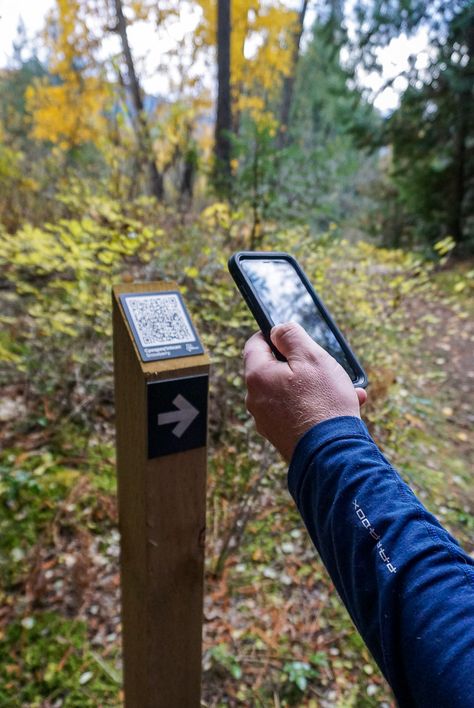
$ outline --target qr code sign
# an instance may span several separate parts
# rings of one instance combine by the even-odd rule
[[[126,302],[138,336],[143,347],[163,346],[195,341],[195,335],[190,326],[181,302],[177,294],[171,293],[165,293],[146,296],[127,296]]]

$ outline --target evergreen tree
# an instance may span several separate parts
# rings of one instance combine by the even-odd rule
[[[408,86],[401,96],[400,106],[384,124],[382,131],[366,135],[367,142],[376,147],[387,146],[391,149],[391,176],[396,192],[390,191],[390,198],[397,200],[398,212],[403,214],[402,233],[397,234],[395,242],[420,240],[432,242],[448,234],[466,248],[474,248],[474,227],[472,214],[474,182],[473,158],[474,40],[474,5],[468,0],[361,0],[354,6],[357,23],[357,41],[351,45],[354,67],[358,64],[369,70],[379,69],[377,51],[402,33],[409,35],[423,28],[429,39],[428,53],[430,61],[428,66],[422,65],[416,56],[410,56],[408,71],[402,72]]]
[[[474,131],[473,112],[474,90],[474,9],[466,8],[451,20],[446,38],[441,41],[435,58],[425,73],[416,72],[402,98],[400,107],[388,121],[386,135],[393,147],[393,176],[399,191],[399,199],[411,218],[411,230],[432,242],[448,234],[468,248],[474,248],[474,224],[473,217],[474,195]]]

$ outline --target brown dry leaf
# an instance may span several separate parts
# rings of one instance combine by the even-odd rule
[[[424,430],[424,424],[422,420],[418,417],[409,413],[405,413],[405,419],[414,427],[421,430]]]

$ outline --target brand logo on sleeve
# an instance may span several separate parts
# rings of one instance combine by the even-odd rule
[[[382,544],[381,537],[374,528],[363,510],[354,498],[353,503],[354,509],[361,525],[365,528],[376,543],[376,548],[380,558],[390,573],[397,573],[397,568],[390,560],[390,558],[387,554]]]

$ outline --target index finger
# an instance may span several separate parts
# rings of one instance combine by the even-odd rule
[[[245,344],[243,356],[244,356],[244,367],[246,376],[253,371],[257,372],[263,368],[273,365],[277,362],[268,344],[265,340],[262,333],[258,332],[253,335]]]

